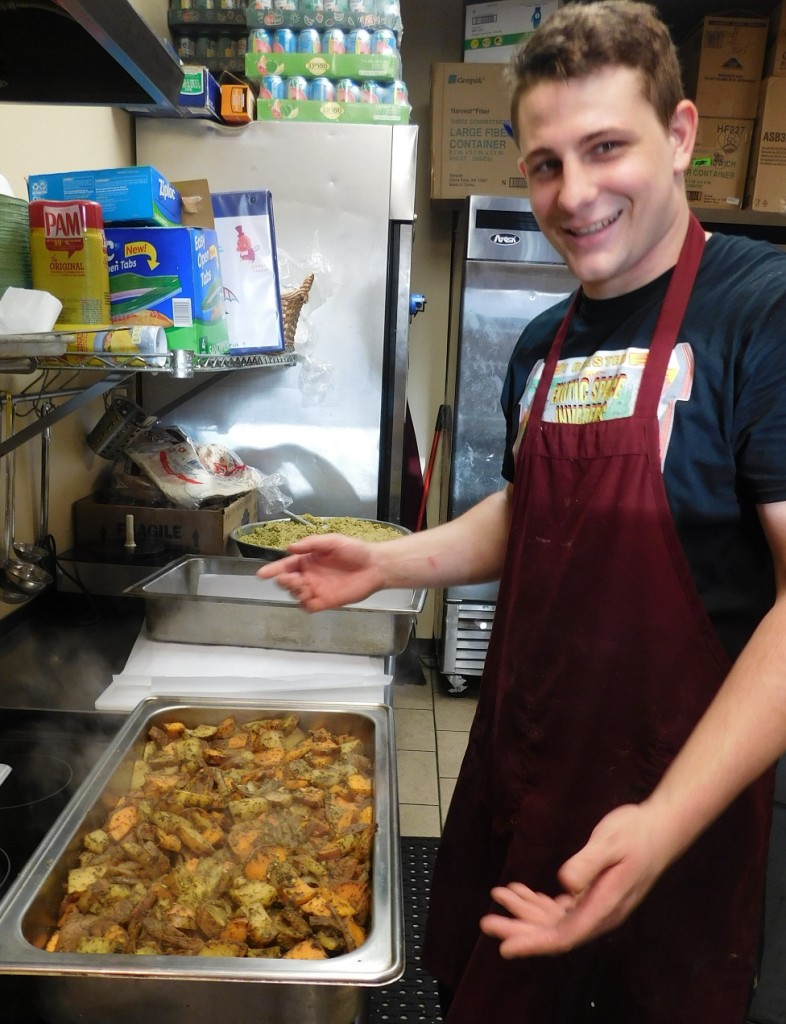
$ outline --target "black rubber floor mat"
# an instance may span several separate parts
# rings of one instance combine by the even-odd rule
[[[413,1024],[418,1021],[439,1024],[442,1020],[435,981],[422,967],[420,961],[433,867],[439,840],[435,838],[402,837],[401,841],[406,969],[402,979],[388,986],[371,990],[367,1024]]]

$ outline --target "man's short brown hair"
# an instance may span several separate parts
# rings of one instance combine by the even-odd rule
[[[655,7],[639,0],[590,0],[590,2],[572,3],[558,10],[522,44],[511,60],[510,71],[512,88],[511,123],[515,138],[518,143],[518,109],[521,96],[542,81],[565,81],[588,76],[610,66],[630,67],[641,73],[643,95],[653,107],[659,120],[667,130],[677,104],[685,97],[678,57],[668,29],[659,16]]]

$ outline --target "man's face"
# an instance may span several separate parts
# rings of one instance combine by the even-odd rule
[[[560,82],[542,82],[523,94],[519,107],[519,140],[533,212],[542,230],[581,282],[588,297],[605,298],[626,293],[651,281],[676,263],[687,227],[688,211],[682,176],[690,158],[695,134],[695,108],[686,101],[679,105],[668,131],[663,127],[650,103],[643,97],[639,73],[631,68],[612,66],[586,78]]]

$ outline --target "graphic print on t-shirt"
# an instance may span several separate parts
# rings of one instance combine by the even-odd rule
[[[628,417],[633,413],[649,350],[633,347],[616,351],[598,351],[588,356],[561,360],[557,363],[543,413],[543,422],[578,425]],[[672,430],[676,402],[689,400],[694,376],[694,359],[690,344],[682,343],[676,346],[671,354],[658,407],[661,465],[664,463]],[[544,365],[542,358],[533,367],[519,403],[519,431],[514,449],[517,453]]]

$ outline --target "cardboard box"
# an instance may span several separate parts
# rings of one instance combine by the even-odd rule
[[[130,514],[134,516],[134,535],[137,545],[150,541],[159,541],[175,553],[173,557],[186,553],[221,555],[227,553],[229,533],[235,528],[257,520],[257,496],[255,490],[239,497],[224,508],[202,509],[158,508],[138,505],[110,504],[100,502],[97,495],[90,495],[76,501],[72,506],[75,547],[89,550],[121,550],[125,540],[125,517]]]
[[[431,102],[431,199],[462,199],[471,194],[523,196],[527,194],[526,181],[518,167],[519,154],[516,146],[505,130],[504,123],[509,118],[508,89],[505,79],[505,64],[469,65],[462,63],[432,64]]]
[[[61,201],[75,199],[85,199],[99,202],[102,208],[104,224],[176,225],[181,223],[181,201],[179,193],[163,175],[151,166],[127,167],[48,174],[31,175],[27,181],[30,200],[46,199]]]
[[[690,205],[695,207],[721,209],[741,209],[743,204],[748,164],[755,121],[700,117],[697,138],[690,167],[685,176],[686,189]]]
[[[113,323],[128,325],[151,325],[165,327],[168,349],[186,349],[199,354],[227,354],[229,346],[216,230],[193,228],[140,228],[106,228],[109,263],[110,297]]]
[[[763,212],[786,214],[786,77],[773,76],[763,80],[753,139],[745,195],[745,207]]]
[[[255,100],[254,93],[249,84],[226,72],[220,78],[220,116],[223,122],[234,124],[243,124],[248,123],[255,119]]]
[[[756,112],[767,40],[768,20],[764,18],[711,15],[705,17],[683,46],[682,55],[685,88],[688,96],[695,100],[701,116],[741,119],[754,119]]]
[[[518,46],[524,41],[562,5],[562,0],[548,0],[542,3],[523,2],[523,0],[498,0],[494,2],[467,5],[465,12],[464,62],[504,63],[510,60]]]
[[[189,116],[220,121],[220,88],[218,82],[206,67],[193,65],[187,65],[183,67],[184,75],[179,100],[179,109]]]

